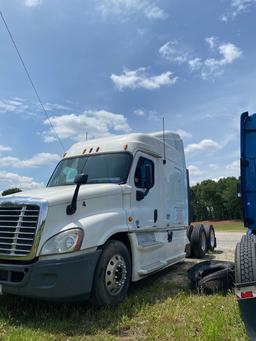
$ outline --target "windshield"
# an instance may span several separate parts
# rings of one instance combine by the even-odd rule
[[[125,152],[120,153],[102,154],[95,155],[74,157],[62,160],[57,166],[50,179],[47,187],[70,185],[74,184],[75,177],[79,174],[83,173],[88,175],[88,184],[95,183],[114,183],[121,184],[126,182],[127,180],[132,159],[132,154]]]

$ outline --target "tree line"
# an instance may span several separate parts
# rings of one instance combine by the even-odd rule
[[[191,214],[191,221],[214,220],[223,220],[242,219],[242,213],[241,200],[237,196],[237,185],[239,180],[234,177],[228,177],[226,178],[222,178],[216,182],[212,180],[205,180],[195,185],[190,188]]]

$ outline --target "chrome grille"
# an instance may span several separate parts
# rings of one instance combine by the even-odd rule
[[[28,255],[31,251],[33,245],[34,239],[38,224],[40,208],[36,205],[26,205],[22,205],[0,206],[0,255],[7,255],[24,256]]]

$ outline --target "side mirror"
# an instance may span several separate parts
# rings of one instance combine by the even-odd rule
[[[154,184],[153,173],[152,167],[149,165],[145,165],[145,180],[144,185],[147,190],[148,190],[153,187]]]
[[[77,199],[79,191],[80,185],[85,184],[86,184],[88,179],[88,175],[84,174],[80,174],[75,177],[74,183],[77,185],[72,199],[71,204],[67,206],[66,210],[66,214],[69,215],[71,215],[75,213],[77,208]]]

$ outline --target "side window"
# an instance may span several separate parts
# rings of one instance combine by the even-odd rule
[[[138,188],[152,188],[154,185],[154,165],[153,161],[143,157],[140,157],[138,161],[135,173],[134,180],[135,186]]]

